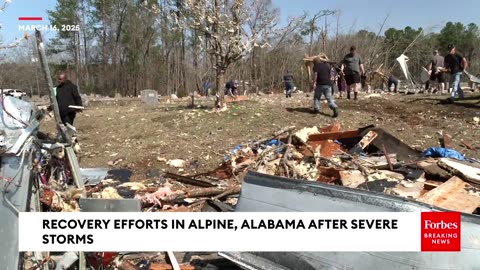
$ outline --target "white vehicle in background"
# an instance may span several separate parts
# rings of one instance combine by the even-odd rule
[[[26,93],[21,91],[17,89],[3,89],[3,95],[8,96],[12,96],[21,99],[27,95]]]

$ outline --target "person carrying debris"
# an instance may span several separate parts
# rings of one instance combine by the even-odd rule
[[[432,53],[434,54],[427,69],[430,75],[430,77],[429,92],[433,92],[431,90],[431,86],[436,82],[437,82],[439,87],[438,87],[441,94],[444,94],[445,88],[445,75],[442,69],[444,68],[444,57],[440,55],[438,50],[437,49]]]
[[[292,73],[287,70],[285,75],[284,76],[284,80],[286,92],[286,98],[288,98],[292,96],[293,88],[294,90],[293,78],[294,78]]]
[[[60,117],[64,125],[68,123],[73,126],[73,123],[76,116],[76,112],[81,110],[76,109],[69,106],[82,106],[82,100],[80,96],[76,85],[71,82],[68,78],[67,74],[62,72],[58,77],[58,85],[56,88],[56,97],[59,109]]]
[[[463,91],[460,85],[463,72],[467,70],[468,64],[467,60],[461,55],[457,53],[454,45],[448,45],[449,54],[445,58],[445,68],[450,72],[452,80],[452,88],[451,97],[447,100],[452,104],[456,98],[463,99],[464,95]]]
[[[391,87],[394,86],[394,91],[392,92],[396,93],[397,93],[398,84],[398,80],[394,75],[390,75],[390,77],[388,79],[388,83],[387,85],[388,89],[388,93],[390,93],[391,91]]]
[[[234,96],[238,95],[237,94],[238,81],[236,80],[230,80],[230,81],[226,83],[225,88],[225,95]]]
[[[355,45],[350,47],[350,53],[345,56],[342,62],[341,68],[341,72],[345,73],[345,79],[348,87],[347,92],[347,99],[350,99],[351,93],[352,89],[354,92],[354,99],[357,99],[358,92],[361,85],[361,79],[362,75],[360,74],[365,74],[364,66],[362,60],[361,55],[357,54]]]
[[[330,109],[332,109],[334,118],[339,116],[338,108],[334,101],[332,93],[332,85],[331,72],[332,68],[330,64],[326,62],[319,57],[314,58],[314,73],[312,85],[314,90],[314,108],[316,113],[320,113],[321,98],[323,94],[327,100]]]

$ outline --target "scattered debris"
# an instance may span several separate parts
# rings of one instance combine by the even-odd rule
[[[186,164],[185,160],[179,159],[174,159],[172,160],[167,161],[167,165],[172,166],[170,167],[181,168],[185,167],[185,165]]]

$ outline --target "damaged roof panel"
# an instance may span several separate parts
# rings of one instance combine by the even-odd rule
[[[288,212],[292,211],[305,212],[417,212],[444,211],[443,209],[432,207],[426,204],[381,193],[377,193],[316,182],[304,181],[265,175],[250,171],[245,178],[236,211],[243,212]],[[247,269],[382,269],[475,269],[478,265],[478,258],[480,258],[480,217],[474,215],[462,213],[462,252],[456,253],[422,253],[408,252],[402,253],[380,252],[273,252],[247,253],[222,252],[221,255]]]

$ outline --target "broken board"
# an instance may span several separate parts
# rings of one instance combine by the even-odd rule
[[[454,211],[458,211],[466,213],[473,213],[480,205],[480,195],[471,194],[468,190],[475,190],[472,186],[458,178],[459,177],[454,176],[448,181],[426,193],[419,198],[419,202],[420,201],[443,208],[448,209]]]
[[[446,158],[443,158],[438,161],[438,165],[446,170],[447,170],[453,174],[459,176],[465,180],[466,181],[471,182],[476,184],[480,184],[480,168],[468,165],[464,163],[450,159]]]
[[[417,162],[417,167],[425,171],[425,174],[430,178],[432,177],[436,179],[445,181],[449,179],[453,176],[450,172],[442,168],[437,164],[437,160],[433,159],[426,159],[428,160],[424,160]]]
[[[416,181],[410,182],[412,181],[401,181],[396,187],[388,189],[388,193],[398,196],[406,198],[411,198],[416,199],[420,197],[424,188],[424,182]]]
[[[361,141],[352,148],[349,151],[350,154],[360,154],[371,142],[377,138],[378,134],[374,131],[370,131],[360,140]]]
[[[309,135],[307,143],[315,150],[320,144],[320,156],[327,157],[333,157],[334,153],[341,149],[340,145],[334,142],[335,137],[324,137],[328,139],[318,140],[318,135],[327,134],[338,134],[341,128],[340,124],[336,123],[332,125],[321,129],[320,130],[321,133],[317,134],[313,134]],[[307,156],[312,156],[311,152],[305,148],[301,153]]]
[[[357,170],[346,170],[344,171],[340,171],[340,178],[343,186],[354,188],[356,188],[361,184],[365,182],[366,180],[361,171]]]

